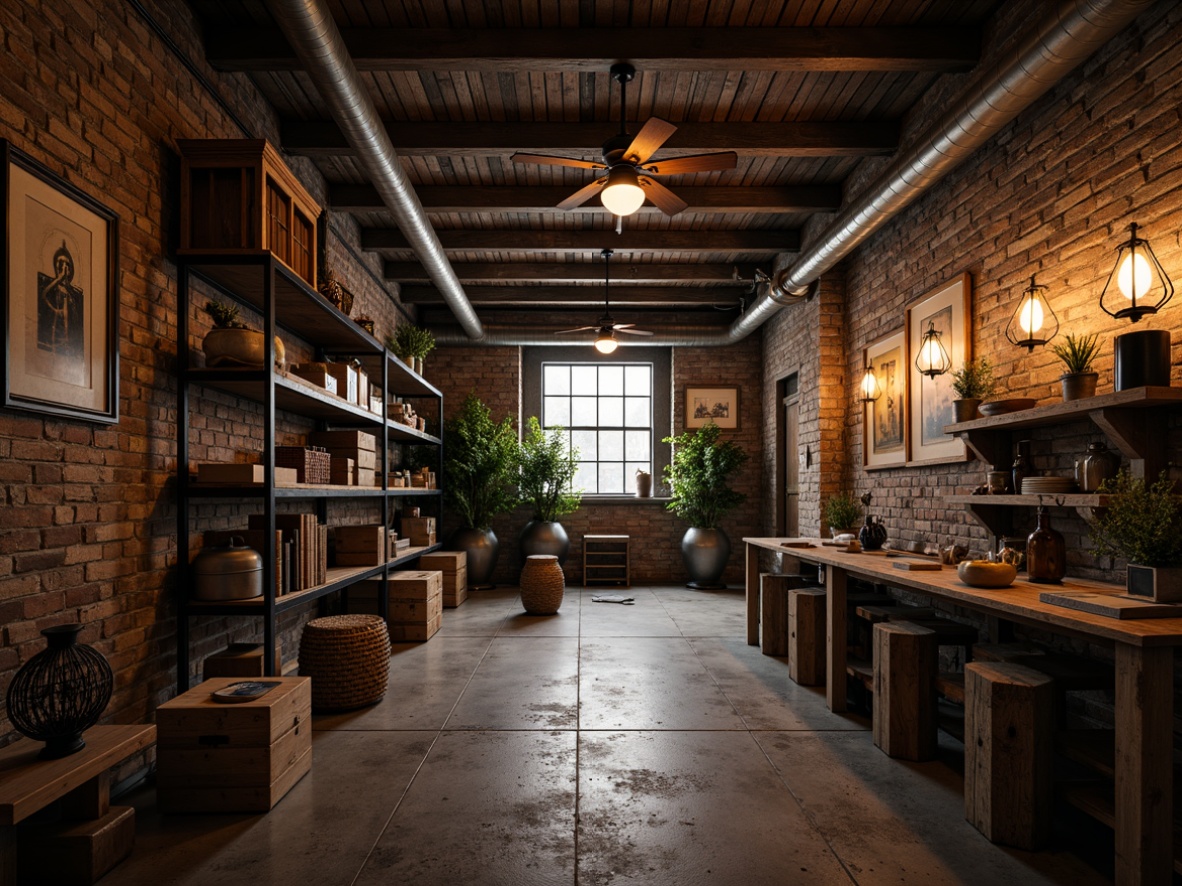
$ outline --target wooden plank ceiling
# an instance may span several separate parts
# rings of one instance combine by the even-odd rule
[[[481,321],[563,327],[590,323],[603,311],[603,248],[614,249],[610,295],[616,319],[655,329],[672,322],[725,326],[750,299],[753,278],[800,248],[802,227],[840,208],[844,181],[863,163],[894,153],[908,113],[940,77],[960,75],[974,67],[997,0],[462,0],[327,0],[409,177]],[[363,248],[381,255],[386,276],[426,326],[444,328],[452,317],[416,259],[263,3],[252,0],[190,0],[204,28],[207,59],[219,70],[247,72],[280,115],[283,151],[311,157],[329,182],[329,207],[356,217]],[[650,201],[618,226],[596,196],[572,211],[556,205],[603,174],[593,169],[512,163],[515,151],[602,162],[601,146],[620,129],[620,88],[608,71],[618,61],[633,64],[637,74],[626,90],[629,134],[654,115],[677,126],[652,162],[693,154],[735,151],[734,169],[664,176],[660,182],[688,204],[677,216],[664,215]]]

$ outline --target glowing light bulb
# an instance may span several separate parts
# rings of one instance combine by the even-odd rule
[[[609,328],[605,328],[600,331],[593,345],[597,351],[603,354],[611,354],[617,349],[618,343],[614,337],[614,333]]]
[[[616,216],[627,216],[636,212],[645,202],[645,194],[639,184],[637,171],[633,167],[620,165],[610,170],[608,174],[608,181],[600,194],[603,205]]]
[[[877,400],[881,395],[881,390],[873,370],[873,366],[868,365],[861,382],[861,386],[862,398],[864,402],[869,402]]]
[[[1028,295],[1021,306],[1019,312],[1019,325],[1028,336],[1042,329],[1045,317],[1040,299]]]
[[[1153,281],[1153,273],[1149,263],[1143,255],[1134,251],[1130,251],[1123,261],[1119,271],[1117,281],[1118,287],[1125,298],[1131,301],[1143,299],[1148,293]]]

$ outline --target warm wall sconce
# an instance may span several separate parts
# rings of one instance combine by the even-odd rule
[[[924,332],[919,344],[918,353],[915,364],[920,373],[933,379],[938,376],[947,373],[951,367],[951,359],[941,340],[941,333],[934,328],[934,323],[929,322],[929,329]]]
[[[1049,289],[1046,285],[1037,285],[1032,274],[1029,287],[1023,291],[1023,296],[1018,308],[1008,324],[1006,331],[1007,338],[1012,344],[1026,348],[1032,352],[1035,346],[1044,345],[1054,338],[1058,331],[1059,323],[1045,296]]]
[[[860,385],[861,393],[861,399],[863,403],[870,403],[876,401],[882,394],[881,387],[876,377],[872,363],[868,362]]]
[[[1100,298],[1100,306],[1106,313],[1118,319],[1129,319],[1136,323],[1144,316],[1154,314],[1168,303],[1174,293],[1173,284],[1157,259],[1148,241],[1137,236],[1138,225],[1134,222],[1130,227],[1130,239],[1118,248],[1116,263],[1105,285]]]

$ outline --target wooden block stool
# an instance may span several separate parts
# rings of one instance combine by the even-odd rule
[[[937,644],[935,631],[907,622],[882,622],[874,626],[873,641],[874,702],[872,719],[874,744],[891,757],[914,761],[925,761],[935,758],[937,739],[936,703]]]
[[[313,711],[347,710],[377,703],[384,695],[387,688],[391,647],[386,621],[377,615],[361,614],[346,614],[313,619],[304,626],[299,653],[299,671],[301,676],[311,677],[311,704]]]
[[[966,721],[965,726],[965,818],[992,842],[1032,850],[1043,844],[1049,836],[1051,821],[1051,763],[1053,708],[1053,679],[1026,666],[1011,663],[973,662],[965,666]]]
[[[761,650],[764,655],[783,656],[790,654],[789,632],[789,594],[792,589],[801,587],[808,581],[798,575],[786,575],[765,573],[760,575],[760,642]]]
[[[788,618],[790,643],[789,650],[789,677],[798,684],[809,686],[823,685],[825,681],[826,665],[826,594],[824,588],[797,588],[789,591]]]

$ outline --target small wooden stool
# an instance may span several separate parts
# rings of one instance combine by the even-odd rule
[[[873,627],[873,647],[874,698],[872,719],[874,744],[891,757],[914,761],[925,761],[935,758],[937,738],[936,703],[937,639],[935,631],[907,622],[882,622]]]
[[[789,677],[798,684],[810,686],[825,684],[826,662],[826,591],[822,588],[798,588],[790,591],[788,600],[789,652]]]
[[[304,626],[299,652],[299,671],[301,676],[311,677],[311,706],[314,711],[332,711],[353,709],[376,703],[386,694],[391,648],[386,622],[379,615],[361,614],[346,614],[313,619]]]
[[[789,595],[792,589],[804,586],[808,580],[798,575],[790,575],[763,573],[760,577],[760,644],[763,655],[784,656],[790,654]]]
[[[1037,849],[1049,838],[1052,806],[1051,765],[1054,690],[1053,679],[1029,667],[1013,663],[973,662],[965,666],[965,818],[992,842],[1030,850]]]

